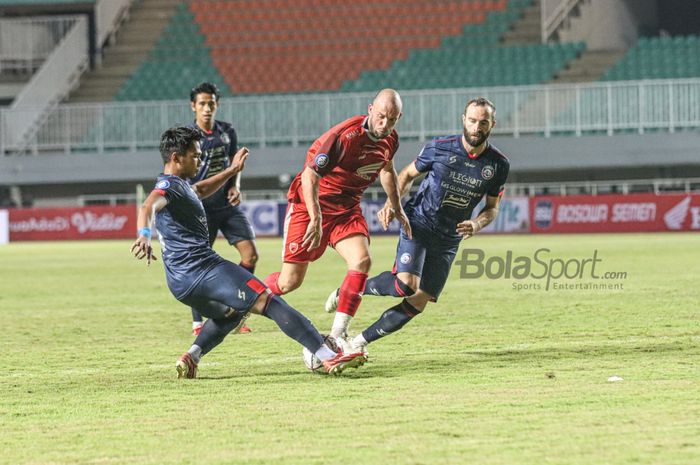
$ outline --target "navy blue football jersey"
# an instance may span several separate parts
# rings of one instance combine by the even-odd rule
[[[237,134],[231,124],[215,120],[212,132],[203,131],[195,122],[191,126],[199,131],[202,137],[200,143],[202,154],[200,167],[197,175],[188,181],[192,184],[204,180],[221,172],[230,165],[230,159],[238,150]],[[219,190],[202,201],[207,210],[226,208],[232,208],[227,199],[227,192],[233,184],[234,178],[225,184]]]
[[[214,252],[209,243],[206,215],[202,203],[188,182],[176,176],[160,174],[154,190],[163,195],[169,203],[156,214],[155,223],[161,245],[163,259],[168,286],[175,297],[180,299],[186,296],[206,272],[224,260]]]
[[[463,146],[460,134],[434,139],[423,148],[415,161],[415,165],[418,171],[427,174],[421,183],[417,192],[409,200],[405,208],[407,214],[411,222],[415,221],[430,229],[443,239],[459,241],[463,237],[456,232],[456,224],[471,218],[473,210],[484,196],[499,196],[503,192],[509,170],[509,161],[497,148],[490,144],[478,157],[471,158]]]

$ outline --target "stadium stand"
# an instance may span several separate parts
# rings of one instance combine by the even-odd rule
[[[644,79],[677,78],[686,78],[700,76],[700,36],[693,35],[686,36],[641,38],[635,46],[628,50],[624,57],[602,76],[602,80],[610,81]]]
[[[140,100],[178,99],[197,80],[208,79],[220,85],[224,95],[339,91],[365,91],[388,85],[406,89],[545,83],[584,49],[583,44],[524,45],[500,46],[500,41],[533,0],[492,0],[427,2],[423,1],[402,2],[391,0],[353,2],[352,7],[323,0],[206,1],[196,0],[180,5],[149,56],[118,92],[116,99],[121,101]],[[475,62],[480,63],[481,71],[478,75],[468,72]],[[445,17],[458,18],[445,23]]]
[[[62,5],[67,4],[88,3],[94,3],[98,0],[0,0],[0,6],[24,6],[47,5]]]

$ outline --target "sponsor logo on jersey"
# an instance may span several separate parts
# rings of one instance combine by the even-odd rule
[[[161,180],[156,184],[156,188],[159,189],[164,190],[169,188],[170,186],[170,182],[167,180]]]
[[[535,206],[534,217],[535,223],[538,228],[545,229],[551,226],[552,221],[553,217],[553,205],[551,201],[547,200],[539,200]]]
[[[465,208],[469,205],[470,201],[468,198],[457,195],[453,193],[448,192],[443,199],[441,206],[450,206],[460,208]]]
[[[481,175],[485,180],[489,180],[494,176],[495,172],[494,167],[490,165],[487,165],[482,168]]]
[[[239,289],[238,292],[238,298],[242,300],[245,300],[246,296],[246,293],[241,289]]]
[[[350,140],[360,134],[360,129],[356,129],[348,133],[344,136],[346,140]]]
[[[323,168],[328,164],[329,160],[329,158],[327,154],[323,153],[319,154],[315,157],[315,163],[318,168]]]
[[[468,168],[474,168],[476,165],[467,161],[466,163],[465,161],[465,166]]]
[[[448,163],[451,164],[457,163],[456,162],[457,160],[457,156],[455,155],[450,155]]]
[[[362,178],[366,180],[370,179],[371,175],[375,174],[384,164],[384,162],[378,162],[362,166],[356,170],[356,174]]]
[[[664,221],[667,227],[672,230],[677,230],[681,229],[689,210],[691,199],[690,195],[683,200],[664,214]]]
[[[406,264],[410,263],[412,259],[412,257],[410,253],[403,253],[400,258],[400,262],[405,265]]]

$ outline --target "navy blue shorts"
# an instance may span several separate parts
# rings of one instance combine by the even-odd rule
[[[187,296],[179,300],[183,303],[194,308],[208,318],[218,319],[231,317],[231,308],[237,313],[247,313],[261,294],[268,291],[266,286],[252,274],[238,265],[225,260],[208,271]]]
[[[397,250],[394,272],[406,272],[420,277],[420,289],[432,296],[436,302],[448,278],[449,272],[459,247],[459,243],[449,242],[444,242],[438,239],[434,233],[412,222],[411,224],[413,239],[408,239],[402,227]]]
[[[229,207],[221,209],[207,211],[207,221],[209,232],[209,238],[210,244],[213,244],[219,231],[220,230],[231,245],[244,240],[255,240],[255,233],[243,211],[237,207]]]

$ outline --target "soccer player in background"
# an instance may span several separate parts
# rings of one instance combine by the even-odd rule
[[[204,82],[191,90],[190,95],[191,107],[196,119],[191,126],[201,133],[202,162],[196,175],[189,180],[192,184],[213,176],[224,170],[231,162],[233,155],[238,151],[238,143],[236,131],[230,123],[215,120],[221,93],[214,83]],[[230,244],[236,248],[240,255],[240,266],[254,274],[258,257],[254,232],[240,206],[240,173],[226,183],[215,193],[203,200],[209,231],[209,241],[212,246],[220,230]],[[201,314],[192,307],[193,334],[198,335],[203,323]],[[239,330],[243,333],[251,331],[244,323]]]
[[[416,159],[400,172],[398,186],[402,197],[409,192],[415,179],[425,174],[417,192],[408,200],[405,210],[412,228],[412,239],[402,227],[397,248],[394,269],[368,279],[363,294],[402,297],[402,301],[384,312],[380,318],[350,341],[338,339],[339,344],[346,350],[365,352],[368,344],[398,330],[423,311],[429,301],[436,302],[445,284],[461,240],[472,237],[496,218],[509,171],[509,162],[502,152],[487,141],[495,124],[495,105],[485,98],[469,100],[462,115],[463,133],[434,139],[424,147]],[[388,201],[378,214],[385,230],[393,217],[392,204]],[[339,300],[335,290],[328,299],[327,311],[332,311]],[[474,219],[470,219],[474,208],[486,196],[485,206]]]
[[[266,277],[265,282],[274,294],[282,295],[297,289],[303,282],[309,263],[321,257],[328,245],[334,248],[347,263],[347,273],[339,289],[338,305],[330,335],[336,337],[346,334],[348,327],[360,304],[371,263],[369,251],[369,231],[360,206],[361,195],[378,177],[388,197],[388,203],[395,211],[394,217],[402,224],[407,235],[411,237],[411,227],[401,205],[397,188],[397,174],[392,160],[399,146],[398,135],[394,128],[401,116],[402,103],[399,94],[394,89],[382,89],[368,107],[368,115],[353,116],[331,128],[313,143],[307,153],[305,167],[294,179],[288,191],[288,205],[285,222],[285,232],[282,270]]]
[[[212,195],[243,169],[249,151],[245,148],[240,149],[232,158],[229,164],[217,174],[191,185],[186,181],[197,174],[202,153],[199,144],[201,133],[192,127],[177,127],[166,130],[161,137],[160,151],[164,164],[164,171],[157,179],[156,186],[143,203],[138,215],[138,237],[130,249],[137,259],[147,258],[147,264],[156,259],[151,246],[152,224],[154,220],[161,245],[168,287],[178,301],[198,309],[208,318],[189,350],[182,355],[176,364],[178,378],[196,378],[199,359],[222,342],[226,335],[242,323],[249,312],[260,314],[274,321],[286,335],[300,343],[321,360],[326,373],[338,374],[348,367],[359,367],[365,360],[363,353],[345,354],[331,350],[309,320],[278,297],[271,294],[264,284],[244,268],[222,258],[211,247],[205,212],[201,199]]]

